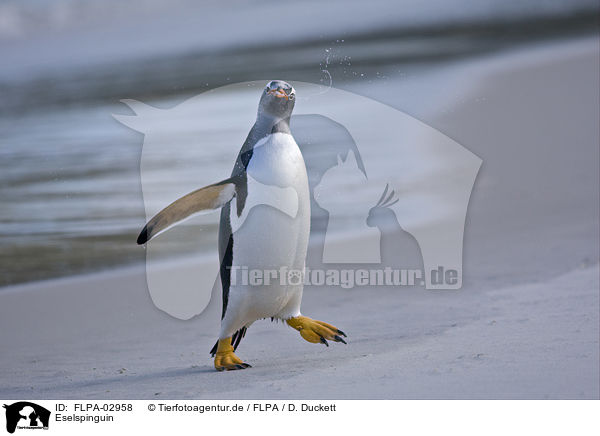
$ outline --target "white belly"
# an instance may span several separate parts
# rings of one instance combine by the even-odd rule
[[[232,269],[232,283],[230,287],[227,310],[222,327],[223,333],[228,335],[258,319],[269,317],[287,317],[299,315],[303,286],[280,282],[281,269],[303,271],[310,229],[310,199],[305,164],[299,149],[292,136],[284,133],[276,133],[256,145],[247,169],[248,177],[254,181],[249,184],[245,212],[240,219],[236,213],[236,208],[232,207],[230,219],[234,233]],[[289,212],[273,206],[273,186],[286,189],[280,192],[295,192],[297,196],[297,209],[291,217]],[[269,286],[265,284],[264,276],[271,271],[278,271],[275,279],[271,278]],[[261,286],[252,281],[250,274],[259,274],[263,277]],[[244,283],[244,272],[247,268],[250,283]]]

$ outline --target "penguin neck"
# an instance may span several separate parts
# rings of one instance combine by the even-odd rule
[[[253,131],[254,131],[257,138],[261,138],[269,135],[275,133],[284,133],[291,134],[289,125],[290,119],[290,115],[285,118],[278,117],[265,113],[259,113],[259,114],[253,127]]]
[[[286,133],[292,135],[289,126],[290,117],[284,118],[279,118],[263,113],[259,112],[258,116],[255,123],[250,131],[246,140],[238,156],[232,175],[238,175],[243,173],[247,167],[250,160],[253,154],[254,146],[262,139],[274,133]]]

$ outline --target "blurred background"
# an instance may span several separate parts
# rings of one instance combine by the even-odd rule
[[[374,98],[427,122],[428,114],[450,92],[460,101],[460,90],[448,88],[447,71],[456,71],[456,66],[501,53],[598,36],[598,0],[437,0],[292,2],[265,0],[257,2],[235,1],[230,2],[179,0],[167,1],[67,0],[2,0],[0,10],[0,286],[93,271],[144,262],[145,251],[133,242],[145,221],[139,167],[143,137],[113,120],[111,113],[131,113],[118,100],[136,99],[161,108],[171,107],[199,93],[228,83],[279,78],[333,86]],[[185,245],[184,237],[167,256],[198,250],[198,246]],[[217,155],[207,165],[231,166],[230,157]],[[216,233],[208,231],[204,249],[215,251]],[[214,131],[230,128],[226,121],[215,116]]]

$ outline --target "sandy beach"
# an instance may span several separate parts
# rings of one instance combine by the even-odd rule
[[[534,398],[538,399],[599,398],[599,131],[599,59],[597,38],[591,37],[506,51],[457,63],[444,72],[433,91],[445,96],[445,104],[434,107],[424,102],[405,107],[406,112],[457,141],[483,160],[470,202],[464,238],[464,273],[462,289],[454,291],[368,287],[349,289],[312,287],[305,290],[302,313],[331,322],[348,333],[348,344],[310,345],[288,326],[267,321],[253,324],[237,353],[254,366],[248,370],[217,374],[208,353],[218,334],[221,299],[216,290],[205,313],[189,321],[176,320],[159,310],[150,302],[143,265],[86,275],[0,288],[0,397],[10,399],[98,399],[209,398],[213,399],[310,398],[366,399],[439,398]],[[392,97],[381,86],[372,97],[384,102]],[[397,87],[394,93],[419,93],[418,82],[413,89]],[[183,261],[174,270],[190,267]]]

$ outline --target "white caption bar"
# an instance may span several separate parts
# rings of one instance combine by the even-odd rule
[[[109,432],[119,434],[139,434],[145,431],[154,434],[199,434],[231,431],[248,435],[282,432],[287,436],[309,432],[341,434],[344,430],[351,430],[355,434],[371,434],[375,432],[415,435],[427,434],[462,435],[486,435],[527,434],[562,435],[566,434],[595,435],[600,434],[599,414],[600,402],[596,401],[370,401],[331,400],[313,401],[304,400],[244,401],[184,400],[174,401],[158,399],[154,401],[96,401],[0,400],[5,405],[0,422],[6,431],[22,436],[41,434],[32,430],[45,430],[42,435],[105,435]]]

